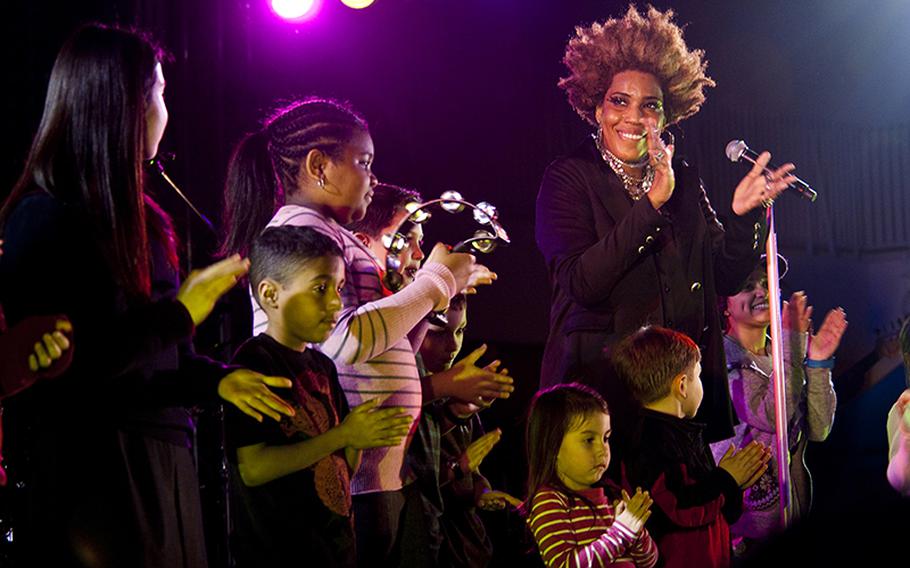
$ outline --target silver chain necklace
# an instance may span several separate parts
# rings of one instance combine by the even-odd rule
[[[654,168],[650,165],[648,155],[646,155],[640,163],[631,163],[625,162],[610,152],[602,143],[599,128],[597,132],[592,134],[595,144],[603,159],[620,179],[628,195],[635,201],[639,200],[648,193],[651,188],[654,177]],[[634,168],[644,168],[642,179],[636,179],[626,173],[623,167],[624,165]]]

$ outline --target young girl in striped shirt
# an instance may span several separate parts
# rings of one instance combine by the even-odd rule
[[[623,490],[622,499],[611,503],[600,480],[610,461],[609,437],[611,432],[609,411],[604,399],[592,389],[576,383],[555,386],[538,392],[532,402],[527,429],[527,447],[529,462],[529,525],[546,566],[572,568],[611,566],[651,568],[657,563],[657,548],[644,526],[650,514],[651,498],[639,488],[631,497]]]

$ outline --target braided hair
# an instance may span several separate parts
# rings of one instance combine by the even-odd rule
[[[230,161],[224,193],[223,236],[220,253],[226,255],[235,253],[246,254],[251,243],[267,224],[277,209],[285,204],[287,196],[297,191],[301,165],[312,150],[319,150],[334,160],[340,158],[347,144],[359,133],[368,132],[366,120],[347,105],[331,99],[309,98],[294,102],[275,111],[264,122],[261,130],[246,135],[236,147]]]

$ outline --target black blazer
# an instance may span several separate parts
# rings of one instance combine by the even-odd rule
[[[568,156],[553,161],[544,174],[537,201],[536,218],[536,239],[547,265],[551,287],[550,329],[542,367],[541,386],[580,379],[609,392],[610,370],[601,366],[611,347],[643,325],[661,325],[686,333],[701,347],[705,398],[698,418],[708,424],[707,439],[712,440],[732,435],[733,417],[727,384],[717,295],[734,295],[760,260],[766,231],[761,210],[740,217],[730,212],[724,226],[709,203],[696,170],[681,160],[674,161],[676,185],[672,198],[657,212],[647,199],[632,201],[618,177],[603,160],[591,139]]]

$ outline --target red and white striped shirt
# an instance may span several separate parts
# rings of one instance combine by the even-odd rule
[[[604,566],[650,568],[656,564],[658,555],[657,548],[645,527],[637,534],[620,522],[614,520],[614,508],[604,494],[603,488],[594,488],[576,493],[587,500],[545,486],[533,496],[528,521],[542,558],[548,568],[587,568]]]

